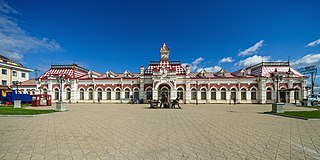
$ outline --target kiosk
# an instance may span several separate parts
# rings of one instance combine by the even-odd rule
[[[32,95],[32,106],[51,106],[52,104],[52,102],[51,95],[45,94],[40,94],[36,95]]]

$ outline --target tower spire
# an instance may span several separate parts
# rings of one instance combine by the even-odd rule
[[[164,60],[168,60],[169,59],[170,49],[171,48],[167,47],[167,45],[165,41],[164,42],[161,48],[160,49],[160,54],[161,58],[159,59]]]

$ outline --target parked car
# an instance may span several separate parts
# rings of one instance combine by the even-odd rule
[[[302,107],[303,105],[304,107],[305,103],[310,102],[312,106],[317,106],[320,102],[320,94],[316,95],[311,95],[306,98],[303,99],[301,103]]]

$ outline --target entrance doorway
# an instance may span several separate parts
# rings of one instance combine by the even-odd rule
[[[171,89],[169,85],[167,84],[161,84],[158,89],[158,96],[159,100],[161,97],[161,93],[165,93],[167,96],[169,101],[171,101],[171,97],[170,90]]]
[[[280,89],[280,102],[286,103],[286,91],[281,91]]]

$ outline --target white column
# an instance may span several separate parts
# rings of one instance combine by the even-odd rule
[[[93,102],[98,102],[98,101],[97,98],[98,100],[97,91],[95,90],[93,90]]]
[[[116,98],[115,93],[116,95],[115,91],[111,91],[111,99],[113,102]]]
[[[78,101],[79,100],[78,95],[78,90],[76,80],[72,81],[71,82],[71,102],[74,103]]]
[[[252,91],[248,90],[246,92],[246,103],[251,103],[251,92]]]
[[[190,80],[187,80],[186,83],[185,98],[185,103],[191,103],[191,95],[190,84]]]
[[[260,103],[265,104],[266,102],[266,91],[265,80],[260,80],[258,84],[258,91],[257,89],[258,96],[257,98]]]
[[[294,92],[296,91],[289,91],[289,101],[290,103],[294,103],[295,101],[294,96]],[[288,88],[291,89],[293,88],[293,82],[291,79],[288,83]]]
[[[52,80],[48,80],[48,85],[47,94],[51,95],[52,100],[54,100],[54,96],[52,90]]]
[[[106,95],[107,95],[106,91],[103,90],[102,93],[102,100],[100,101],[105,101],[107,97]]]
[[[206,102],[209,103],[211,99],[211,96],[209,88],[206,93]]]
[[[231,96],[230,98],[231,94],[231,91],[226,91],[226,99],[227,103],[230,103],[231,99],[230,100]],[[232,103],[232,102],[231,101],[231,103]]]
[[[221,103],[221,91],[218,91],[217,89],[216,93],[216,97],[217,103]]]
[[[154,89],[153,90],[153,100],[158,100],[158,90]]]
[[[88,91],[84,91],[84,100],[87,101],[88,101],[89,97],[88,96]]]
[[[201,91],[199,89],[197,92],[197,96],[198,104],[201,100]]]
[[[175,99],[176,99],[177,95],[177,91],[174,89],[172,89],[171,92],[171,101]]]

